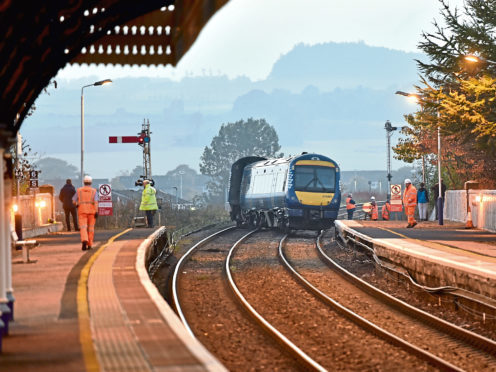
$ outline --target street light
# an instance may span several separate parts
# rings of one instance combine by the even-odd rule
[[[439,225],[443,225],[443,206],[441,174],[441,135],[439,119],[440,114],[438,109],[437,115],[438,119],[437,136],[437,148],[438,156],[437,154],[438,178],[438,190],[439,194],[437,202],[438,218]],[[419,94],[409,93],[398,91],[394,94],[396,94],[408,97],[415,97],[418,102],[423,106],[423,102]]]
[[[475,55],[476,54],[469,54],[464,56],[464,59],[469,62],[474,63],[486,63],[496,65],[496,61],[488,60],[489,59],[484,59]]]
[[[185,171],[181,170],[177,173],[180,175],[180,196],[182,200],[183,198],[183,176],[185,173]]]
[[[178,204],[178,188],[175,186],[171,188],[175,189],[176,203],[176,208]]]
[[[408,93],[401,91],[396,91],[395,94],[401,95],[406,97],[410,101],[421,105],[421,109],[423,110],[423,106],[420,95],[413,93]],[[425,158],[423,154],[422,157],[422,180],[424,184],[426,183],[425,170]]]
[[[104,80],[98,81],[92,84],[86,85],[81,88],[81,184],[84,185],[83,181],[84,175],[84,88],[86,88],[92,86],[99,86],[104,85],[109,83],[113,83],[111,79],[106,79]]]

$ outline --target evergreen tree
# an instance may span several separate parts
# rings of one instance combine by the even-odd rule
[[[496,63],[492,63],[496,56],[496,0],[466,0],[463,15],[456,9],[450,9],[445,0],[440,0],[442,7],[441,13],[447,26],[443,28],[435,21],[436,33],[423,33],[423,40],[418,46],[431,58],[429,63],[418,61],[419,70],[425,75],[421,82],[421,87],[416,87],[422,109],[416,113],[405,117],[411,127],[403,131],[407,138],[401,140],[394,150],[398,159],[411,162],[424,155],[437,154],[437,129],[441,128],[443,176],[451,187],[460,188],[468,179],[477,179],[486,187],[496,187],[496,79]],[[475,54],[482,57],[481,62],[471,64],[464,57],[469,54]]]
[[[280,150],[277,133],[274,128],[263,119],[256,119],[250,118],[246,121],[241,120],[234,123],[223,124],[220,129],[218,134],[212,139],[210,147],[206,146],[201,158],[200,171],[202,174],[210,176],[212,179],[207,185],[211,201],[220,202],[224,201],[224,195],[228,187],[230,172],[232,164],[240,158],[248,156],[259,156],[270,157],[283,156],[277,152]]]

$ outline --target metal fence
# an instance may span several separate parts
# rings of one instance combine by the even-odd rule
[[[491,231],[496,232],[496,190],[469,190],[468,198],[471,211],[473,226]],[[467,194],[466,190],[448,190],[446,193],[446,201],[444,207],[444,218],[448,220],[460,222],[466,222],[467,218]]]
[[[32,195],[21,195],[18,200],[14,196],[13,201],[13,206],[11,214],[12,221],[12,225],[14,225],[14,215],[18,214],[22,215],[23,228],[31,228],[47,224],[55,219],[55,202],[52,193],[40,193]]]

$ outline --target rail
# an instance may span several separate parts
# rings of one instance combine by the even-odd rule
[[[173,275],[172,284],[172,293],[174,306],[179,317],[190,335],[196,338],[193,331],[189,325],[183,312],[180,303],[179,295],[178,290],[178,283],[181,270],[186,261],[193,252],[219,236],[229,231],[236,229],[236,227],[228,227],[208,236],[190,248],[181,258],[176,265]]]
[[[316,242],[317,249],[320,255],[332,269],[336,271],[347,280],[354,285],[360,288],[365,292],[385,303],[409,315],[414,318],[422,321],[426,324],[432,326],[441,331],[449,334],[456,338],[463,340],[473,345],[477,345],[482,349],[491,354],[496,356],[496,342],[492,340],[457,326],[437,317],[404,302],[373,286],[342,267],[329,257],[323,250],[321,246],[321,240],[322,234],[320,234]]]
[[[321,371],[326,371],[326,369],[316,362],[293,343],[284,335],[274,327],[254,309],[242,294],[236,284],[231,273],[231,258],[239,245],[250,236],[258,230],[253,230],[237,241],[231,248],[225,262],[225,270],[228,278],[228,282],[235,296],[243,307],[256,321],[262,327],[280,343],[286,347],[289,351],[303,366],[312,370]]]
[[[285,266],[306,288],[323,301],[337,311],[344,315],[356,324],[369,331],[377,335],[387,341],[398,346],[440,368],[444,370],[453,371],[463,371],[450,363],[420,348],[397,336],[380,327],[344,306],[314,286],[293,268],[285,256],[283,250],[287,235],[285,235],[281,240],[279,244],[279,256]],[[322,235],[319,235],[319,240]]]

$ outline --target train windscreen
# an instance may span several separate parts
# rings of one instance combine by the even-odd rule
[[[317,192],[324,193],[335,193],[336,174],[335,169],[336,168],[319,166],[295,166],[294,179],[295,191]]]

